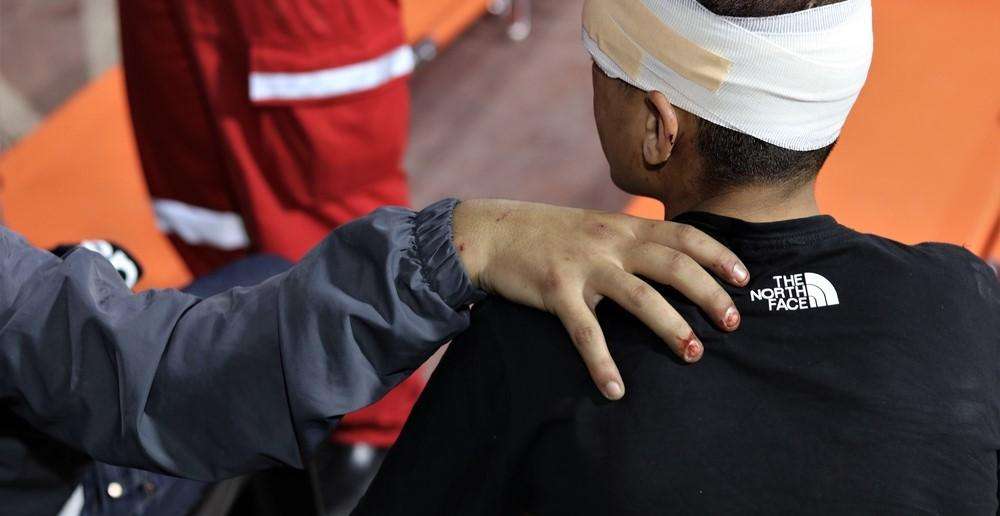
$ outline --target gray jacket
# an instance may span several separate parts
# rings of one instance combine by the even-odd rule
[[[439,346],[469,325],[468,306],[482,295],[470,283],[451,243],[451,214],[457,201],[446,199],[419,213],[391,207],[339,228],[290,271],[255,287],[238,289],[203,299],[169,289],[132,294],[103,256],[80,248],[63,259],[29,245],[17,234],[0,228],[0,418],[19,421],[97,460],[202,480],[218,479],[279,464],[302,466],[304,456],[328,434],[331,424],[346,413],[367,406],[405,378]],[[19,457],[2,454],[0,458],[0,491],[16,483]]]

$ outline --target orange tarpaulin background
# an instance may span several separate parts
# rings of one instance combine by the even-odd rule
[[[986,258],[991,252],[1000,259],[1000,243],[997,234],[1000,217],[1000,21],[1000,3],[966,0],[944,3],[928,0],[874,1],[875,30],[875,54],[869,80],[828,163],[819,176],[818,193],[821,208],[837,217],[840,222],[862,231],[877,233],[905,242],[940,241],[963,245]],[[651,200],[635,200],[628,211],[652,217],[662,217],[662,206]]]

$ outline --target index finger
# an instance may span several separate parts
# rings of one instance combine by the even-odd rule
[[[693,226],[667,221],[647,221],[644,225],[645,230],[637,232],[637,237],[670,247],[689,256],[702,266],[715,272],[719,277],[736,286],[745,286],[749,281],[749,272],[745,265],[734,253],[710,236]]]
[[[584,361],[591,377],[595,384],[605,397],[611,400],[618,400],[624,396],[624,385],[619,371],[610,354],[602,331],[594,313],[585,303],[582,296],[578,299],[566,298],[556,303],[551,309],[560,319],[569,333],[574,345]]]

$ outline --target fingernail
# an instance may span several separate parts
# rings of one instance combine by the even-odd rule
[[[703,347],[700,342],[695,339],[690,339],[685,347],[684,356],[685,360],[690,363],[698,361],[701,357],[703,353]]]
[[[749,275],[748,271],[744,265],[740,262],[736,262],[736,263],[733,267],[732,272],[735,279],[742,284],[747,281]]]
[[[724,317],[724,325],[728,328],[732,329],[737,327],[740,321],[740,316],[739,312],[735,306],[730,306],[727,310]]]
[[[617,400],[622,398],[624,394],[624,390],[622,386],[619,382],[615,381],[610,381],[605,384],[604,393],[607,398],[611,400]]]

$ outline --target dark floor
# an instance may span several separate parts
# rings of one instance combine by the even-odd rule
[[[610,182],[592,118],[590,62],[580,43],[580,3],[563,0],[535,0],[534,5],[534,32],[525,42],[515,43],[506,38],[504,20],[487,16],[438,57],[418,71],[413,80],[414,97],[411,147],[406,164],[412,173],[413,203],[420,206],[443,196],[492,196],[552,202],[610,210],[622,209],[628,198]]]

